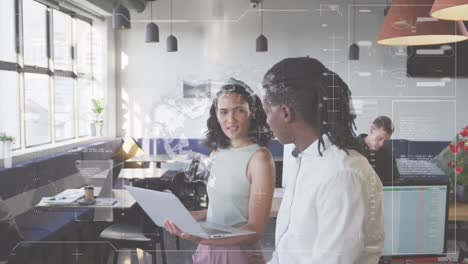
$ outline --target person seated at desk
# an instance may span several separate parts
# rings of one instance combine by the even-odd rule
[[[266,263],[261,250],[260,240],[267,226],[269,219],[275,184],[275,170],[273,158],[269,150],[265,147],[273,136],[266,122],[266,115],[263,109],[261,101],[245,83],[231,79],[229,84],[222,87],[214,100],[210,110],[210,116],[207,122],[208,129],[206,136],[205,145],[212,149],[212,164],[211,171],[207,184],[207,190],[209,199],[208,210],[192,212],[193,217],[198,221],[205,221],[224,226],[231,226],[253,231],[255,234],[229,238],[211,239],[201,239],[182,232],[178,227],[169,220],[165,224],[166,229],[172,234],[200,244],[193,257],[194,263],[199,264],[255,264]]]
[[[380,178],[382,182],[390,183],[399,179],[400,175],[395,159],[393,159],[391,150],[386,147],[385,144],[391,137],[394,131],[392,120],[386,116],[379,116],[374,120],[372,125],[371,125],[369,134],[361,134],[356,138],[360,146],[359,151],[365,156]]]

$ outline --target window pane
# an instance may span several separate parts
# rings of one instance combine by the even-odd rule
[[[72,37],[72,21],[71,16],[65,14],[59,11],[53,10],[54,49],[54,68],[57,69],[71,71],[72,69],[72,59],[71,55]]]
[[[23,19],[24,41],[24,61],[25,65],[34,65],[42,67],[48,67],[48,62],[46,46],[46,13],[47,7],[32,0],[23,0]]]
[[[55,116],[54,114],[55,122],[55,136],[56,140],[70,139],[74,137],[74,118],[73,113],[74,107],[73,86],[74,82],[73,78],[57,77],[55,79]]]
[[[2,39],[0,42],[0,61],[16,62],[15,37],[15,17],[14,0],[0,0],[0,31],[2,34]]]
[[[78,102],[78,108],[79,130],[79,135],[82,136],[90,135],[90,125],[92,117],[91,104],[91,99],[93,98],[92,83],[90,80],[82,79],[78,79],[78,88],[77,92]]]
[[[14,72],[4,71],[0,71],[0,133],[6,133],[7,135],[15,137],[15,142],[13,146],[15,148],[20,147],[20,121],[19,100],[18,73]]]
[[[25,85],[25,121],[26,145],[29,146],[41,144],[50,142],[50,137],[49,128],[50,122],[49,118],[50,112],[49,87],[49,79],[48,75],[24,73]]]
[[[77,68],[79,73],[90,74],[92,73],[92,48],[91,25],[81,20],[76,19],[76,26],[77,48]]]

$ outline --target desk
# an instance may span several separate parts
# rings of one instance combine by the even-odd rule
[[[155,178],[160,178],[163,174],[167,172],[167,169],[153,168],[125,168],[120,171],[119,175],[119,179],[136,179]]]
[[[124,162],[147,162],[151,163],[152,162],[156,163],[156,168],[160,168],[161,167],[161,163],[168,162],[172,162],[177,160],[177,156],[176,158],[174,158],[168,155],[141,155],[143,156],[139,156],[133,157]]]
[[[448,220],[451,221],[468,221],[468,204],[466,203],[457,203],[455,204],[450,204],[449,209],[449,216]],[[456,214],[456,219],[455,217]]]

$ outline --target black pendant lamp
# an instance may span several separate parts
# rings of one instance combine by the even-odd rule
[[[390,5],[388,1],[389,0],[385,1],[387,2],[387,5],[385,9],[384,10],[384,16],[387,16],[388,12],[390,8]]]
[[[113,10],[112,19],[113,29],[118,29],[122,30],[131,28],[130,17],[130,13],[128,9],[120,3],[119,3],[115,9]]]
[[[256,52],[267,52],[268,50],[268,42],[267,38],[263,35],[263,12],[262,8],[263,6],[263,2],[261,2],[260,5],[260,24],[261,34],[256,40]]]
[[[348,59],[351,60],[359,60],[359,47],[355,42],[355,29],[356,31],[355,22],[355,8],[356,10],[355,0],[353,0],[353,43],[349,48],[349,54]]]
[[[145,34],[145,42],[148,43],[158,43],[159,41],[159,29],[157,25],[155,23],[151,22],[147,24]],[[154,20],[153,19],[153,13],[152,2],[154,1],[151,1],[150,4],[150,21]]]
[[[170,18],[171,34],[167,39],[166,42],[167,48],[167,52],[177,52],[178,50],[178,42],[176,37],[172,34],[173,28],[173,24],[172,19],[173,21],[172,15],[172,11],[173,7],[172,4],[172,0],[170,2],[170,10],[171,14]]]

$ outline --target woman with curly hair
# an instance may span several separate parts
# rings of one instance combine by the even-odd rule
[[[165,227],[172,234],[199,244],[197,251],[193,257],[194,263],[213,264],[223,264],[234,263],[238,264],[265,263],[260,244],[260,240],[267,226],[269,218],[275,183],[275,166],[270,152],[265,146],[273,136],[266,122],[266,115],[263,109],[261,101],[246,84],[231,78],[228,84],[223,86],[214,100],[210,110],[210,116],[207,122],[207,128],[205,145],[212,149],[212,164],[210,176],[207,185],[209,200],[208,210],[192,212],[193,217],[198,221],[205,221],[219,225],[236,227],[256,232],[254,234],[236,237],[215,239],[202,239],[182,232],[174,223],[167,221]]]

